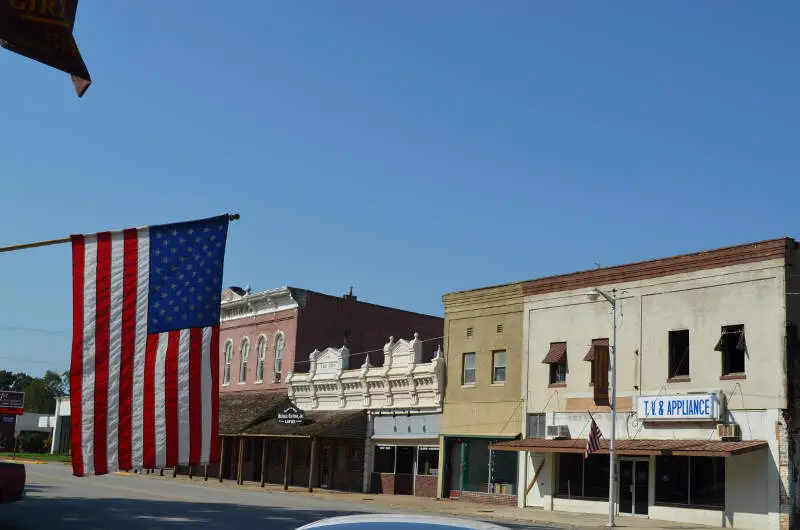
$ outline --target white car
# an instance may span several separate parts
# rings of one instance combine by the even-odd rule
[[[505,527],[486,522],[445,517],[399,514],[363,514],[357,515],[328,518],[299,527],[297,530],[323,529],[328,530],[509,530]]]

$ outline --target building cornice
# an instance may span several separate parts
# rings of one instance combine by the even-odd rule
[[[775,239],[683,255],[553,276],[531,280],[523,283],[524,296],[535,295],[589,288],[601,285],[611,285],[731,266],[777,260],[788,262],[789,250],[796,245],[793,239],[787,238]]]
[[[221,321],[223,322],[245,318],[250,318],[292,309],[297,309],[300,305],[293,292],[289,287],[282,287],[257,293],[240,295],[230,290],[225,291],[221,305]]]

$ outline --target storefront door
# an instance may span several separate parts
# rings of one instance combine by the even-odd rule
[[[620,513],[635,515],[648,515],[648,509],[649,461],[646,459],[621,459],[619,463],[619,497],[618,504]]]
[[[332,488],[331,479],[331,473],[332,467],[331,463],[332,457],[332,453],[331,446],[325,444],[322,448],[320,463],[320,488]]]

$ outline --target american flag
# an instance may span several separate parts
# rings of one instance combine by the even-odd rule
[[[594,453],[600,450],[600,438],[602,437],[602,433],[593,418],[591,424],[589,435],[587,440],[585,453],[584,458],[587,459],[589,455]]]
[[[220,305],[224,256],[229,219],[227,215],[203,220],[71,237],[73,257],[73,340],[70,377],[72,463],[74,476],[101,475],[120,470],[157,468],[218,462],[218,356]]]

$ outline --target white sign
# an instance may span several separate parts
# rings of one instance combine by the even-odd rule
[[[715,393],[707,394],[674,395],[660,396],[640,396],[638,402],[638,416],[640,420],[682,420],[686,421],[703,420],[718,420],[720,416],[719,396]]]

